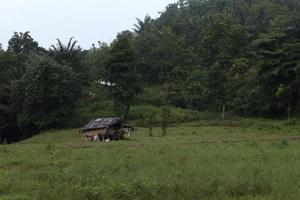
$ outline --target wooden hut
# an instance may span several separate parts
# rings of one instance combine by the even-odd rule
[[[92,120],[82,128],[78,131],[85,134],[86,140],[93,141],[103,141],[116,140],[125,139],[126,137],[130,137],[130,135],[133,129],[133,127],[128,124],[123,120],[120,118],[97,118],[99,119]]]

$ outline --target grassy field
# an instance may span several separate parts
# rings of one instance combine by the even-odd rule
[[[211,120],[186,123],[170,127],[166,137],[161,137],[161,131],[158,127],[154,129],[154,137],[149,137],[147,129],[138,128],[130,140],[104,143],[90,142],[85,142],[82,136],[78,134],[76,130],[68,130],[50,131],[14,145],[0,145],[0,200],[25,200],[29,199],[46,200],[62,199],[66,200],[99,199],[187,199],[195,200],[202,199],[300,199],[300,123],[295,121],[291,122],[256,119],[235,119],[237,120],[219,121]]]

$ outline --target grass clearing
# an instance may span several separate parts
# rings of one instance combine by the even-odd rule
[[[154,137],[148,137],[148,129],[138,128],[131,140],[105,143],[85,142],[82,136],[78,134],[76,130],[53,130],[16,144],[0,146],[0,199],[8,200],[17,199],[73,199],[89,199],[93,200],[100,199],[300,199],[300,143],[298,139],[300,135],[300,127],[298,122],[291,124],[281,121],[254,119],[236,119],[223,122],[210,120],[186,123],[168,128],[168,133],[166,137],[160,137],[162,131],[158,128],[153,129]]]

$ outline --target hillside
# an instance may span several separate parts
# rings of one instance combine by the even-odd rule
[[[9,40],[7,49],[0,49],[0,143],[5,141],[12,142],[22,140],[49,129],[74,128],[81,126],[93,117],[106,117],[117,116],[130,120],[137,106],[142,111],[138,117],[148,120],[164,108],[169,109],[182,109],[197,112],[216,112],[224,119],[231,115],[293,120],[299,112],[300,98],[300,0],[179,0],[178,2],[167,5],[156,19],[146,15],[144,19],[137,19],[136,23],[128,30],[121,30],[111,43],[98,42],[98,45],[93,44],[90,49],[82,49],[79,41],[72,37],[67,42],[57,39],[57,43],[49,47],[43,47],[32,37],[30,32],[15,32]]]

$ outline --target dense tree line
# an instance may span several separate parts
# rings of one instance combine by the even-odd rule
[[[92,97],[101,95],[101,101],[113,101],[114,114],[127,117],[132,104],[152,104],[156,106],[172,106],[202,111],[222,112],[225,119],[227,111],[243,115],[274,117],[288,117],[290,120],[299,109],[300,85],[300,2],[296,0],[181,0],[176,3],[168,5],[157,20],[147,15],[144,19],[138,19],[132,31],[122,31],[111,44],[100,43],[89,50],[82,50],[72,38],[66,45],[59,40],[47,50],[43,48],[31,37],[29,32],[15,33],[9,41],[7,50],[0,49],[0,135],[2,139],[12,137],[11,140],[27,137],[44,129],[67,127],[73,115],[77,102],[92,98],[95,102],[100,100]],[[14,139],[15,134],[10,134],[12,129],[21,130]]]
[[[146,17],[143,23],[139,20],[138,27],[142,30],[137,30],[135,39],[138,58],[140,63],[140,72],[148,85],[163,84],[166,88],[168,103],[176,106],[201,110],[224,111],[230,110],[241,114],[267,116],[271,117],[276,116],[291,115],[296,112],[299,101],[299,58],[300,17],[299,13],[300,5],[299,1],[266,0],[262,1],[198,0],[182,0],[177,3],[169,5],[157,20],[150,20]]]

